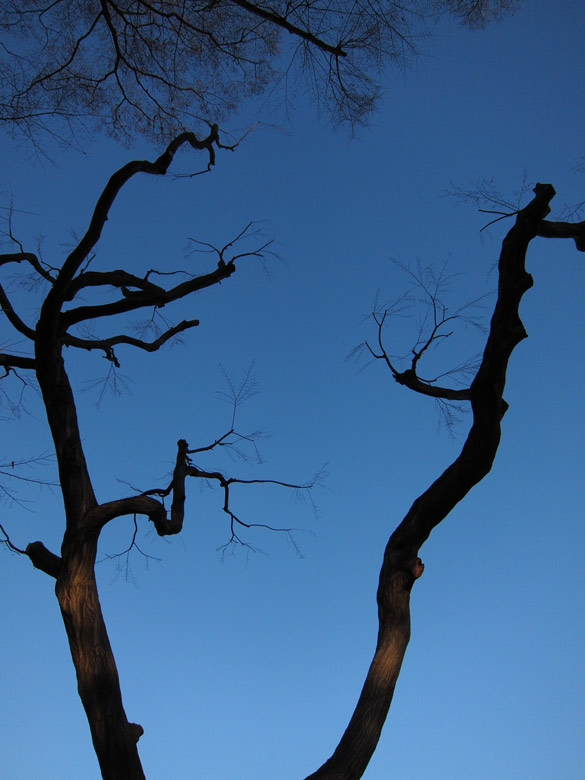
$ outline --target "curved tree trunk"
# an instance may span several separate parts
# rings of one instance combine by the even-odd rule
[[[345,780],[361,778],[376,748],[391,702],[403,659],[410,636],[410,589],[414,581],[413,575],[405,571],[396,571],[390,578],[387,588],[393,592],[390,601],[392,606],[380,613],[380,625],[376,650],[352,718],[334,754],[315,772],[305,780]],[[422,571],[422,566],[419,562],[416,569]]]
[[[412,586],[424,568],[418,556],[419,550],[437,524],[441,522],[474,485],[490,472],[500,440],[500,422],[507,408],[503,395],[508,362],[514,348],[526,335],[518,311],[522,296],[532,285],[532,279],[525,269],[525,257],[530,240],[538,234],[546,235],[542,221],[549,211],[548,204],[555,193],[552,186],[539,184],[535,188],[535,199],[518,214],[516,223],[504,240],[500,257],[498,296],[482,361],[469,391],[473,414],[473,423],[460,455],[432,485],[418,498],[390,538],[385,551],[377,593],[379,622],[378,643],[360,697],[348,726],[332,756],[305,780],[360,780],[375,750],[388,712],[410,635],[409,599]]]

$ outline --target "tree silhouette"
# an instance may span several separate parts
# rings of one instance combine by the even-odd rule
[[[227,544],[244,543],[237,529],[253,526],[236,515],[231,502],[231,487],[236,484],[272,483],[295,489],[308,489],[315,483],[296,485],[273,480],[240,479],[198,467],[191,456],[220,447],[236,448],[245,441],[232,424],[231,428],[209,445],[190,449],[186,439],[179,439],[172,478],[166,486],[133,493],[124,498],[98,503],[87,464],[78,423],[74,396],[67,373],[63,353],[64,348],[101,351],[112,366],[119,366],[115,348],[121,344],[153,353],[172,338],[199,325],[198,320],[185,320],[168,328],[150,342],[124,332],[105,338],[79,336],[79,328],[97,320],[111,321],[122,315],[146,309],[157,310],[230,278],[243,257],[260,256],[267,248],[266,242],[244,252],[236,239],[218,251],[216,267],[202,275],[185,274],[171,275],[174,286],[163,286],[168,275],[149,269],[141,276],[120,269],[108,271],[93,270],[94,251],[116,199],[123,187],[138,174],[165,176],[177,151],[184,146],[206,153],[208,169],[215,163],[216,148],[222,148],[216,126],[202,141],[190,132],[176,137],[155,161],[132,161],[113,174],[99,198],[86,231],[59,268],[48,263],[13,239],[17,251],[0,255],[0,268],[11,268],[15,264],[27,264],[37,282],[47,286],[36,325],[28,325],[16,311],[4,285],[0,285],[0,304],[13,330],[29,342],[33,355],[0,352],[0,362],[6,378],[16,372],[33,373],[40,388],[54,445],[66,520],[60,556],[49,550],[40,540],[29,543],[24,550],[15,545],[2,525],[2,540],[12,551],[29,557],[34,566],[53,578],[77,675],[79,693],[88,718],[93,742],[104,778],[144,778],[136,746],[143,727],[128,722],[124,711],[117,670],[100,607],[94,569],[100,533],[109,522],[119,517],[145,515],[161,537],[178,533],[183,529],[187,477],[218,483],[223,493],[223,511],[228,515],[231,534]],[[106,301],[86,305],[82,296],[89,291],[101,292]],[[234,395],[235,409],[242,393]],[[115,292],[114,300],[108,300],[111,289]],[[164,500],[171,501],[168,512]],[[290,529],[274,529],[288,534]]]
[[[0,268],[27,265],[34,280],[48,288],[35,325],[18,313],[6,285],[0,285],[0,307],[17,335],[29,341],[32,353],[0,351],[4,377],[34,374],[40,387],[55,448],[66,522],[59,556],[38,540],[20,548],[1,525],[4,543],[54,580],[83,702],[103,778],[133,780],[144,777],[137,748],[143,727],[127,721],[117,671],[100,606],[94,570],[99,533],[118,516],[146,516],[160,536],[179,533],[184,525],[187,477],[219,483],[233,543],[241,541],[238,528],[249,526],[232,508],[232,485],[264,480],[242,480],[196,466],[194,454],[242,441],[234,425],[210,444],[191,448],[186,439],[179,439],[172,476],[167,484],[99,504],[83,451],[73,391],[65,367],[63,348],[100,351],[115,369],[119,344],[150,352],[199,325],[196,319],[165,326],[152,340],[123,331],[98,339],[86,326],[143,310],[156,310],[231,278],[244,256],[262,256],[268,247],[261,243],[243,252],[237,240],[216,251],[216,263],[206,274],[173,276],[170,286],[155,268],[138,275],[122,269],[95,271],[94,252],[114,202],[126,183],[139,174],[165,176],[179,148],[188,147],[205,154],[207,169],[214,165],[217,149],[224,149],[216,122],[234,112],[245,98],[261,93],[278,82],[294,80],[298,64],[315,93],[337,118],[359,123],[372,111],[378,92],[376,79],[384,63],[404,64],[414,52],[415,37],[440,13],[453,13],[467,26],[480,26],[514,7],[512,2],[442,2],[398,4],[352,2],[259,5],[240,0],[187,5],[171,2],[31,2],[6,4],[0,14],[0,25],[6,36],[1,67],[0,120],[33,140],[41,130],[69,138],[81,124],[131,139],[137,130],[153,140],[175,136],[156,161],[131,161],[112,176],[97,202],[88,228],[61,266],[51,265],[27,248],[8,230],[13,251],[0,255]],[[379,740],[410,635],[409,599],[412,587],[424,570],[419,551],[431,532],[492,468],[500,440],[500,424],[508,406],[503,397],[508,363],[517,344],[526,336],[518,311],[523,294],[533,285],[524,260],[534,238],[573,238],[579,251],[585,251],[585,223],[548,222],[549,204],[555,193],[551,185],[537,184],[532,202],[515,212],[515,224],[504,239],[499,264],[498,295],[483,355],[467,387],[455,387],[421,376],[418,369],[428,350],[444,336],[449,317],[433,296],[431,332],[414,346],[409,367],[397,366],[385,342],[386,310],[374,312],[377,343],[369,348],[374,358],[385,363],[399,385],[442,402],[469,403],[474,418],[467,438],[456,460],[418,497],[387,543],[377,593],[379,626],[376,650],[354,713],[333,755],[307,779],[352,780],[362,777]],[[210,130],[205,138],[185,128],[206,125]],[[114,292],[114,298],[95,303],[93,293]],[[313,483],[298,485],[277,481],[278,485],[308,489]],[[91,290],[91,304],[82,299]]]
[[[529,243],[536,237],[574,239],[578,251],[585,251],[585,223],[552,222],[546,220],[555,191],[551,184],[536,184],[533,200],[517,213],[515,224],[504,239],[499,260],[498,294],[484,351],[478,368],[469,386],[464,388],[445,387],[418,377],[417,368],[419,360],[430,345],[444,337],[447,318],[437,312],[438,300],[434,301],[435,318],[431,324],[429,337],[413,348],[411,367],[401,372],[394,366],[384,346],[381,332],[385,316],[374,313],[378,334],[378,351],[372,350],[374,357],[384,361],[398,383],[418,393],[447,401],[465,401],[470,404],[473,418],[469,433],[457,458],[415,501],[388,541],[380,574],[377,595],[379,629],[376,650],[353,715],[333,755],[306,780],[356,780],[361,777],[377,745],[390,705],[410,635],[410,592],[416,580],[423,574],[424,566],[419,556],[420,549],[433,530],[491,469],[500,443],[501,421],[508,407],[503,395],[508,364],[514,349],[527,335],[519,315],[519,305],[524,294],[534,283],[524,266]]]
[[[29,340],[35,355],[0,353],[0,362],[7,376],[14,372],[35,372],[42,395],[55,448],[66,521],[60,556],[49,550],[40,540],[18,548],[2,526],[3,542],[56,581],[56,590],[77,674],[79,693],[86,711],[103,778],[144,778],[136,746],[143,727],[126,720],[117,671],[101,611],[94,570],[99,533],[114,517],[145,515],[161,536],[178,533],[184,525],[187,477],[216,481],[223,491],[223,509],[229,518],[232,542],[239,542],[237,528],[251,525],[238,518],[231,505],[231,485],[267,480],[241,480],[195,466],[193,454],[242,442],[233,426],[209,445],[191,449],[185,439],[178,440],[174,470],[168,484],[100,504],[95,496],[78,426],[74,396],[63,361],[63,347],[102,351],[109,362],[117,364],[115,349],[119,343],[153,352],[178,333],[194,328],[198,321],[182,321],[149,342],[124,333],[106,338],[80,337],[74,332],[81,324],[101,318],[107,323],[118,315],[168,304],[231,277],[241,256],[261,254],[265,246],[239,253],[236,242],[217,252],[218,265],[207,273],[164,288],[152,269],[140,276],[122,270],[98,271],[90,267],[93,251],[119,191],[136,174],[165,175],[177,150],[184,144],[207,154],[208,166],[214,163],[216,149],[222,147],[215,127],[204,140],[187,133],[176,138],[156,161],[132,161],[113,175],[98,200],[88,228],[59,269],[23,248],[0,256],[0,268],[23,263],[48,287],[35,328],[18,315],[4,286],[0,286],[2,309],[15,331]],[[555,191],[551,185],[537,184],[533,200],[516,214],[515,224],[504,239],[499,264],[498,294],[483,355],[469,387],[455,389],[418,376],[417,366],[428,348],[445,336],[444,328],[450,321],[435,300],[430,335],[414,348],[410,368],[400,372],[389,356],[383,336],[384,314],[375,314],[379,344],[370,351],[387,365],[399,384],[427,396],[471,404],[473,423],[458,457],[414,503],[387,543],[378,588],[379,633],[375,654],[351,720],[334,753],[310,778],[356,780],[362,776],[379,740],[410,635],[409,599],[414,582],[424,573],[419,551],[431,532],[491,469],[500,441],[500,422],[508,407],[503,396],[508,363],[516,345],[527,335],[517,312],[523,295],[533,283],[524,266],[529,243],[536,238],[572,238],[581,252],[585,246],[585,223],[554,222],[545,220]],[[90,305],[76,300],[84,291],[114,289],[116,299]],[[279,485],[308,489],[313,483],[297,485],[276,481]]]

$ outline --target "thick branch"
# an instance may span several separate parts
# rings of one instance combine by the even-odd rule
[[[42,393],[55,446],[69,529],[78,528],[84,523],[88,512],[96,508],[98,504],[94,493],[83,450],[73,394],[65,369],[62,354],[63,339],[68,325],[91,316],[104,316],[134,309],[144,305],[161,305],[228,276],[234,271],[233,267],[219,270],[205,278],[181,285],[168,292],[162,301],[156,289],[138,293],[120,302],[99,307],[85,307],[85,313],[77,310],[77,318],[71,314],[68,322],[60,311],[69,294],[69,286],[85,260],[99,239],[113,203],[123,186],[137,173],[165,174],[178,149],[185,144],[208,152],[208,168],[215,162],[215,145],[220,146],[217,126],[213,126],[205,139],[199,141],[193,133],[185,132],[176,137],[155,162],[135,161],[129,163],[113,174],[99,198],[86,233],[65,261],[43,303],[35,334],[35,351],[37,376]]]
[[[25,554],[29,557],[34,567],[57,579],[60,573],[62,561],[60,557],[56,555],[47,549],[42,542],[38,541],[28,544],[25,550]]]
[[[0,266],[13,262],[20,262],[24,261],[31,262],[36,261],[38,262],[36,257],[34,254],[26,252],[17,252],[15,253],[4,253],[0,254]]]
[[[147,516],[154,526],[160,536],[172,535],[178,533],[182,530],[184,515],[185,491],[185,479],[188,469],[187,444],[186,440],[179,440],[175,467],[171,483],[167,489],[152,491],[102,504],[87,514],[87,521],[89,525],[100,529],[111,520],[117,517],[132,514],[142,514]],[[160,496],[165,496],[172,492],[173,496],[170,521],[167,517],[166,509],[162,503],[150,496],[155,493]]]
[[[393,372],[394,378],[398,383],[405,386],[414,391],[431,397],[454,401],[468,401],[472,398],[470,388],[463,388],[457,389],[449,388],[428,384],[419,379],[414,369],[408,369],[403,372]]]
[[[140,514],[147,516],[154,525],[159,535],[166,535],[177,531],[168,530],[169,526],[166,511],[162,503],[146,495],[137,495],[104,503],[93,508],[86,514],[84,526],[98,531],[113,519],[127,515]]]
[[[2,366],[6,369],[14,368],[29,369],[35,369],[36,364],[34,358],[14,355],[2,352],[0,352],[0,366]]]
[[[537,235],[542,237],[551,238],[574,238],[576,247],[579,251],[585,251],[585,221],[577,223],[542,221],[537,226]]]
[[[188,447],[186,440],[182,439],[177,442],[177,454],[172,483],[173,498],[171,508],[171,525],[181,531],[184,517],[184,507],[186,498],[185,487],[185,479],[187,475],[189,460],[187,455]]]
[[[148,291],[156,293],[163,291],[161,287],[151,282],[147,279],[138,277],[124,270],[114,270],[105,272],[91,271],[83,272],[73,279],[69,285],[66,300],[72,300],[75,295],[79,290],[87,287],[106,286],[110,286],[120,288],[125,296],[133,293],[127,288],[136,288],[143,291]]]
[[[311,482],[301,485],[270,479],[241,479],[234,477],[227,477],[219,471],[208,471],[195,466],[189,457],[189,453],[200,453],[211,450],[217,446],[229,446],[225,441],[233,432],[233,428],[209,446],[189,450],[187,442],[183,439],[177,441],[177,455],[172,480],[165,489],[152,489],[141,494],[142,498],[153,495],[161,497],[172,495],[170,521],[155,526],[160,535],[181,532],[183,524],[186,496],[185,483],[186,477],[191,477],[218,482],[224,493],[223,511],[230,517],[231,537],[228,545],[234,542],[245,544],[235,532],[235,524],[248,528],[263,528],[273,531],[290,534],[291,528],[279,528],[263,523],[248,523],[240,519],[230,507],[230,488],[232,484],[271,484],[294,489],[310,489],[315,485],[320,475],[316,476]]]
[[[130,162],[113,174],[97,202],[90,224],[84,236],[66,260],[57,277],[54,288],[56,298],[55,303],[59,304],[65,299],[72,279],[99,239],[113,203],[123,186],[138,173],[145,173],[155,175],[165,175],[178,149],[185,144],[199,150],[208,150],[208,168],[215,164],[215,153],[214,146],[219,144],[218,127],[214,125],[206,139],[200,140],[191,132],[182,133],[170,142],[164,153],[153,162],[143,160]]]

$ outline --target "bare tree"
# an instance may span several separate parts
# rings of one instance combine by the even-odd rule
[[[533,201],[516,213],[515,224],[504,239],[499,260],[498,294],[483,355],[472,382],[466,387],[440,386],[437,381],[421,379],[417,372],[419,362],[430,347],[446,335],[451,318],[439,304],[431,288],[433,316],[428,333],[413,349],[409,367],[404,370],[398,368],[386,349],[383,336],[384,312],[374,312],[379,343],[370,349],[374,357],[385,363],[398,383],[418,393],[447,401],[470,403],[473,418],[469,433],[457,458],[415,501],[388,541],[384,554],[377,594],[379,627],[376,649],[357,704],[348,726],[332,756],[305,780],[356,780],[362,776],[375,749],[392,700],[395,686],[410,636],[410,593],[415,581],[423,574],[424,566],[419,556],[420,549],[432,531],[491,469],[500,441],[502,419],[508,408],[503,396],[508,363],[515,346],[527,336],[519,315],[519,306],[523,295],[534,283],[524,266],[529,243],[536,237],[574,239],[578,251],[585,251],[585,223],[552,222],[544,219],[550,212],[549,203],[556,193],[551,184],[536,184]]]
[[[101,126],[114,136],[131,138],[136,130],[163,142],[182,130],[199,128],[204,121],[222,121],[248,98],[279,85],[287,92],[301,75],[312,96],[338,119],[360,122],[369,115],[378,97],[380,73],[388,63],[401,67],[409,63],[437,19],[446,14],[455,16],[466,27],[480,27],[514,10],[515,0],[410,0],[405,4],[380,0],[337,0],[324,4],[311,0],[302,4],[281,0],[258,4],[247,0],[215,0],[211,2],[168,0],[60,0],[21,0],[1,4],[0,25],[3,35],[0,51],[0,120],[31,138],[42,130],[68,135],[82,123],[92,128]]]
[[[261,257],[268,249],[267,241],[244,250],[240,243],[247,230],[216,253],[216,266],[201,276],[179,271],[172,275],[149,269],[141,276],[122,270],[93,270],[94,251],[115,200],[128,181],[139,174],[165,176],[177,151],[184,145],[207,154],[207,167],[214,165],[216,148],[222,148],[216,126],[202,141],[190,132],[177,136],[155,161],[132,161],[113,174],[99,198],[86,231],[59,268],[29,251],[8,231],[13,251],[0,255],[0,269],[22,265],[48,289],[43,298],[36,325],[30,324],[17,312],[5,284],[0,284],[0,305],[15,333],[29,343],[29,351],[0,351],[0,362],[6,381],[13,375],[33,374],[40,388],[54,445],[65,514],[65,528],[59,556],[37,540],[21,548],[9,534],[5,523],[0,528],[0,541],[54,579],[82,700],[103,777],[109,780],[137,780],[144,777],[136,745],[143,727],[127,721],[116,666],[101,611],[94,570],[100,533],[109,522],[119,517],[145,515],[161,537],[181,532],[185,515],[186,481],[189,477],[220,485],[230,530],[227,545],[247,544],[240,531],[255,525],[238,517],[232,505],[233,485],[269,483],[306,490],[314,483],[295,485],[279,481],[240,479],[198,466],[193,459],[208,451],[253,444],[253,437],[238,433],[233,415],[230,428],[208,445],[190,448],[185,438],[178,441],[174,468],[167,486],[132,492],[128,496],[99,504],[94,491],[83,448],[74,399],[63,356],[64,347],[102,352],[113,368],[119,367],[116,349],[121,344],[153,353],[173,338],[199,325],[196,318],[169,325],[151,341],[123,332],[107,337],[90,336],[79,329],[91,322],[113,323],[116,317],[147,309],[156,310],[230,278],[235,272],[238,261],[251,256]],[[249,381],[231,391],[234,410],[249,388]],[[0,464],[0,476],[12,477],[11,470],[26,463]],[[91,291],[103,294],[102,302],[85,303],[82,295]],[[270,529],[289,534],[291,529]],[[171,278],[173,286],[163,286]]]
[[[202,276],[172,275],[174,286],[162,286],[166,277],[151,269],[140,276],[122,270],[100,271],[91,269],[94,250],[116,198],[126,183],[137,174],[165,175],[178,149],[186,145],[206,154],[208,167],[214,163],[216,149],[222,147],[216,127],[202,141],[189,132],[176,137],[156,161],[133,161],[114,173],[98,200],[88,228],[59,268],[26,250],[9,231],[14,251],[0,255],[2,269],[22,264],[48,288],[35,327],[19,316],[4,285],[0,285],[0,300],[4,314],[16,333],[30,342],[32,354],[0,352],[0,363],[6,376],[34,374],[41,391],[54,444],[66,520],[60,556],[50,550],[39,540],[20,547],[2,525],[0,540],[14,552],[28,557],[34,566],[53,578],[77,675],[79,693],[86,712],[102,775],[107,780],[133,780],[144,777],[137,749],[143,727],[129,722],[124,710],[117,669],[101,611],[94,570],[100,531],[115,517],[145,515],[161,536],[179,533],[184,523],[187,477],[216,482],[220,486],[231,535],[227,544],[242,542],[238,529],[251,525],[238,517],[232,506],[232,486],[250,482],[197,466],[192,457],[220,447],[236,447],[244,442],[232,421],[227,430],[208,445],[191,449],[185,439],[179,440],[172,475],[167,484],[103,503],[97,501],[84,455],[74,397],[63,359],[63,347],[101,351],[114,368],[118,365],[117,346],[126,344],[152,353],[175,336],[198,325],[195,319],[168,326],[151,341],[124,333],[100,338],[80,334],[79,327],[92,321],[111,323],[116,316],[169,304],[233,276],[238,259],[267,251],[265,243],[243,253],[235,241],[216,251],[217,266]],[[533,238],[572,238],[580,251],[585,251],[585,223],[546,221],[554,191],[551,185],[537,184],[533,200],[515,214],[515,224],[504,239],[499,262],[498,293],[485,348],[472,382],[464,387],[452,387],[437,378],[421,378],[419,368],[430,348],[445,338],[449,326],[462,312],[451,315],[439,301],[440,284],[428,287],[431,316],[427,333],[422,332],[412,351],[407,368],[399,367],[387,348],[384,327],[388,319],[385,309],[374,312],[378,340],[370,353],[388,367],[397,383],[431,398],[470,404],[473,420],[459,456],[414,503],[389,540],[384,555],[377,594],[379,627],[375,653],[354,712],[334,754],[306,780],[355,780],[362,777],[379,740],[410,636],[409,602],[411,589],[424,570],[419,551],[431,532],[490,470],[499,446],[501,421],[508,407],[503,397],[507,367],[513,350],[526,334],[518,312],[522,297],[533,283],[525,268],[526,253]],[[86,291],[114,290],[114,300],[88,304],[78,299]],[[285,487],[300,487],[279,481]]]
[[[4,4],[0,20],[5,37],[2,45],[0,119],[29,136],[58,127],[74,129],[78,121],[129,137],[138,129],[153,139],[180,132],[156,161],[133,161],[114,174],[99,198],[87,231],[60,267],[49,265],[10,235],[14,251],[0,255],[0,266],[25,265],[48,289],[35,327],[19,316],[5,287],[0,285],[0,306],[17,335],[29,341],[34,354],[0,351],[0,362],[6,378],[34,372],[41,390],[54,443],[67,523],[59,556],[38,540],[20,548],[1,525],[2,542],[54,579],[84,706],[103,778],[133,780],[144,777],[137,749],[142,727],[127,721],[118,676],[100,607],[94,571],[98,539],[107,522],[124,515],[145,515],[161,536],[178,533],[183,527],[187,477],[216,481],[223,491],[223,509],[230,521],[231,542],[239,542],[238,527],[246,526],[231,506],[231,486],[245,481],[198,467],[191,456],[203,450],[233,445],[239,436],[233,426],[208,446],[191,449],[184,438],[178,441],[175,465],[169,483],[101,504],[97,501],[85,459],[73,395],[63,360],[63,347],[101,351],[114,369],[118,364],[116,349],[121,344],[152,352],[199,323],[189,319],[165,328],[150,341],[126,332],[99,338],[82,331],[82,325],[165,305],[232,277],[241,254],[263,254],[264,245],[245,253],[230,245],[217,252],[217,265],[204,276],[183,276],[169,287],[153,269],[140,276],[123,270],[95,271],[92,266],[93,253],[115,199],[126,183],[137,174],[165,175],[178,149],[185,145],[206,153],[210,167],[221,144],[216,124],[203,140],[183,129],[227,116],[244,98],[264,91],[279,81],[294,79],[297,66],[307,74],[315,96],[327,104],[338,118],[360,121],[370,112],[377,94],[375,79],[386,60],[403,65],[415,51],[415,43],[435,15],[454,12],[467,26],[480,26],[514,6],[509,0],[411,2],[405,7],[380,0],[296,5],[278,0],[266,6],[237,0],[202,3],[58,0],[52,3],[33,1]],[[430,293],[433,314],[430,332],[414,346],[409,367],[398,366],[385,345],[386,311],[376,311],[377,344],[370,349],[402,386],[440,401],[470,404],[474,421],[458,458],[415,502],[387,543],[378,589],[379,630],[376,651],[355,710],[334,754],[309,777],[321,780],[356,780],[362,776],[378,742],[410,635],[409,601],[412,585],[424,573],[419,551],[431,532],[490,470],[499,445],[501,420],[508,407],[503,397],[507,365],[514,348],[526,335],[518,314],[519,301],[533,283],[524,266],[528,246],[535,237],[573,238],[579,251],[585,250],[585,224],[546,221],[554,188],[540,184],[529,206],[515,210],[516,222],[504,240],[500,258],[498,296],[485,349],[470,384],[455,388],[419,375],[419,366],[431,347],[443,338],[450,316]],[[89,304],[79,301],[85,291],[115,290],[115,300]]]

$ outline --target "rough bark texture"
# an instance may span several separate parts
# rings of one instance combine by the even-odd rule
[[[68,551],[64,550],[62,572],[57,581],[56,592],[69,642],[73,662],[76,670],[78,691],[89,722],[93,744],[104,780],[145,780],[137,748],[137,740],[143,729],[129,722],[123,707],[120,685],[115,661],[102,615],[94,572],[97,535],[84,540],[81,535],[73,535],[68,541]]]

